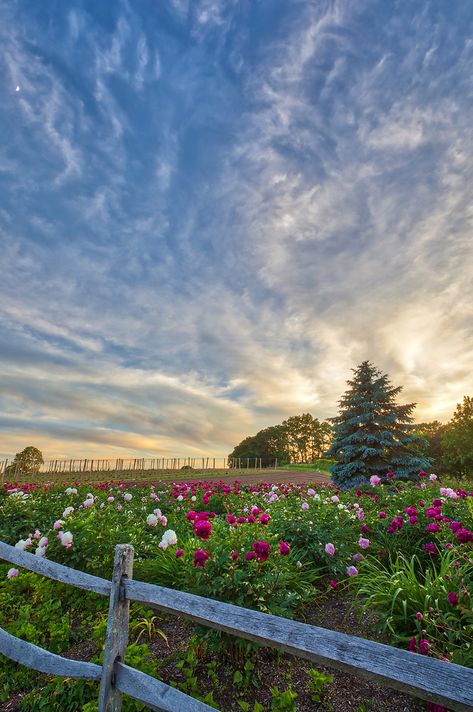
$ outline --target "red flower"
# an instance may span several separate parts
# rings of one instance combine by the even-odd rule
[[[270,550],[270,544],[266,542],[254,542],[252,547],[254,552],[255,552],[258,560],[260,561],[264,561],[268,559]]]
[[[212,530],[212,525],[210,521],[204,520],[196,520],[194,523],[194,531],[197,536],[202,539],[207,539],[211,536]]]
[[[194,567],[200,566],[201,567],[205,567],[205,563],[208,558],[209,558],[209,554],[206,552],[200,549],[199,549],[195,551],[194,556]]]
[[[447,596],[447,598],[449,602],[452,606],[454,606],[458,605],[458,597],[456,593],[454,592],[449,592]]]
[[[337,583],[337,582],[333,580],[329,580],[328,583],[328,584],[332,589],[336,589],[338,584]]]

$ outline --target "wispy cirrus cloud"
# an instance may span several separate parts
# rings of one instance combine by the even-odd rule
[[[244,436],[295,413],[308,410],[323,418],[334,414],[351,367],[367,357],[405,388],[404,398],[418,401],[417,418],[449,418],[456,403],[471,389],[472,317],[471,169],[473,156],[471,86],[473,10],[467,1],[443,8],[428,2],[395,10],[382,3],[220,3],[204,0],[137,7],[124,1],[105,8],[84,0],[50,18],[47,6],[33,10],[23,2],[2,12],[4,122],[12,127],[0,157],[2,278],[0,315],[4,342],[0,351],[2,457],[32,439],[55,456],[113,452],[187,454],[225,454]]]

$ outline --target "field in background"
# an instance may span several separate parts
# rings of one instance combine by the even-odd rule
[[[256,484],[264,481],[278,483],[290,481],[296,483],[321,483],[330,481],[330,473],[322,470],[314,470],[313,465],[311,469],[304,467],[300,469],[285,467],[279,468],[219,469],[161,470],[127,471],[120,470],[73,472],[43,472],[26,475],[20,475],[14,480],[6,476],[5,481],[14,482],[20,485],[29,484],[45,485],[50,484],[65,484],[63,485],[90,483],[111,482],[143,483],[209,481],[221,480],[231,482],[237,480],[247,484]]]

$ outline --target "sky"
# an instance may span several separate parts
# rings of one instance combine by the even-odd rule
[[[473,3],[469,0],[331,0],[68,0],[6,0],[0,6],[0,457],[10,457],[30,444],[40,448],[47,458],[227,455],[243,437],[305,411],[323,420],[334,415],[352,369],[367,358],[403,389],[399,402],[416,402],[415,419],[448,421],[464,395],[473,395]]]

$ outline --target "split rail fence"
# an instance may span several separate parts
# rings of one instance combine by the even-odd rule
[[[449,710],[461,712],[473,710],[473,670],[461,666],[334,631],[139,581],[132,580],[133,546],[120,544],[116,547],[112,581],[107,580],[43,559],[0,542],[0,559],[55,580],[110,597],[103,664],[70,660],[15,637],[0,628],[0,653],[18,663],[46,674],[100,681],[98,712],[120,712],[123,693],[160,712],[209,712],[211,707],[160,681],[124,663],[128,637],[129,601],[138,601],[158,610],[183,615],[196,622],[294,655],[316,663],[326,665],[373,680],[423,699],[447,706]]]

